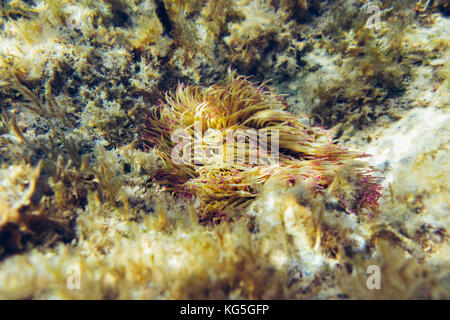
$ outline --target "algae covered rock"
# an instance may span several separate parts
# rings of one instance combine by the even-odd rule
[[[8,0],[0,2],[0,298],[11,299],[449,299],[450,295],[448,163],[449,29],[447,1],[377,1],[349,0],[326,1],[280,0],[134,0],[76,1]],[[368,271],[378,267],[382,278],[368,286]],[[384,290],[373,290],[379,284]]]

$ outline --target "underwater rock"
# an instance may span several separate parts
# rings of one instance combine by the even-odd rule
[[[370,5],[364,0],[311,1],[293,0],[147,0],[81,1],[5,0],[0,3],[0,298],[11,299],[450,299],[448,130],[449,116],[449,31],[448,1],[372,1]],[[170,156],[174,146],[169,133],[176,129],[192,130],[193,109],[211,112],[208,116],[199,116],[208,147],[216,140],[212,129],[237,128],[260,129],[277,127],[281,132],[280,164],[267,172],[261,165],[227,166],[211,152],[201,159],[211,163],[191,166],[173,162]],[[379,266],[383,290],[370,290],[367,285],[367,269]],[[379,9],[379,19],[372,14],[371,5]],[[227,69],[235,70],[236,75],[227,78]],[[227,115],[213,112],[231,110]]]

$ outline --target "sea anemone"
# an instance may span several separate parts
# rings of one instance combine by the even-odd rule
[[[328,194],[337,198],[339,208],[349,213],[368,211],[371,215],[377,208],[377,201],[381,195],[380,178],[372,176],[373,170],[364,163],[355,159],[369,157],[366,153],[351,150],[334,144],[329,131],[303,123],[299,117],[287,111],[281,97],[266,88],[266,83],[258,84],[252,82],[246,77],[236,75],[234,71],[229,70],[228,75],[223,84],[207,87],[179,85],[174,94],[167,93],[163,102],[149,111],[143,127],[142,141],[146,150],[154,149],[163,163],[154,176],[154,181],[176,194],[200,199],[199,216],[201,221],[216,222],[226,219],[233,220],[239,217],[242,211],[258,194],[269,180],[275,179],[292,185],[299,181],[311,185],[315,193]]]

